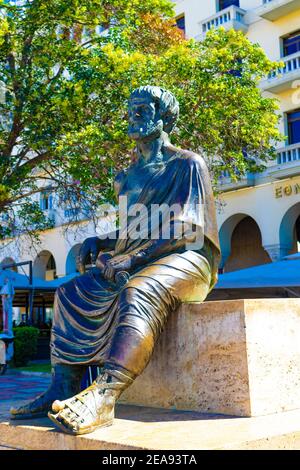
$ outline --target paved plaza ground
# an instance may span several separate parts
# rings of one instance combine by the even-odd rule
[[[51,380],[51,374],[35,373],[30,373],[18,372],[12,369],[10,369],[2,376],[0,376],[0,421],[3,416],[7,417],[10,407],[18,405],[32,398],[45,391],[48,387]]]

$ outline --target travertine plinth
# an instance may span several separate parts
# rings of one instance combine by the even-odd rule
[[[207,302],[200,304],[184,304],[168,321],[166,328],[157,344],[151,361],[144,372],[122,396],[122,402],[147,406],[225,414],[240,416],[256,416],[300,408],[300,299],[250,299],[242,300]]]
[[[90,434],[79,436],[72,436],[53,428],[52,422],[48,418],[25,421],[0,421],[0,451],[2,446],[7,449],[34,450],[132,450],[230,450],[267,450],[300,449],[300,410],[292,411],[265,416],[251,418],[201,414],[196,412],[187,412],[128,406],[118,406],[115,420],[112,426],[101,428]],[[101,456],[97,454],[97,462],[102,463]],[[198,456],[197,464],[202,463]]]

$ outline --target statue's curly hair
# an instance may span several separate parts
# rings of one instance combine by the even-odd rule
[[[156,86],[146,85],[147,86],[142,86],[136,89],[131,93],[129,101],[135,98],[142,98],[150,95],[154,101],[160,114],[164,124],[164,132],[171,133],[175,126],[177,120],[179,116],[179,104],[177,100],[173,94],[169,91],[162,88]]]

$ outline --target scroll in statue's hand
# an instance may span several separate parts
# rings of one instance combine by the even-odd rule
[[[120,271],[130,271],[132,267],[132,256],[130,255],[118,255],[114,257],[107,260],[102,270],[103,275],[105,279],[114,281],[116,273]]]

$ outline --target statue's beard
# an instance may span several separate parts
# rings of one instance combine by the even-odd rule
[[[164,121],[160,120],[156,122],[152,121],[146,123],[129,125],[128,132],[129,137],[130,137],[135,140],[139,141],[140,140],[152,140],[158,137],[162,134],[163,130],[163,122]]]

